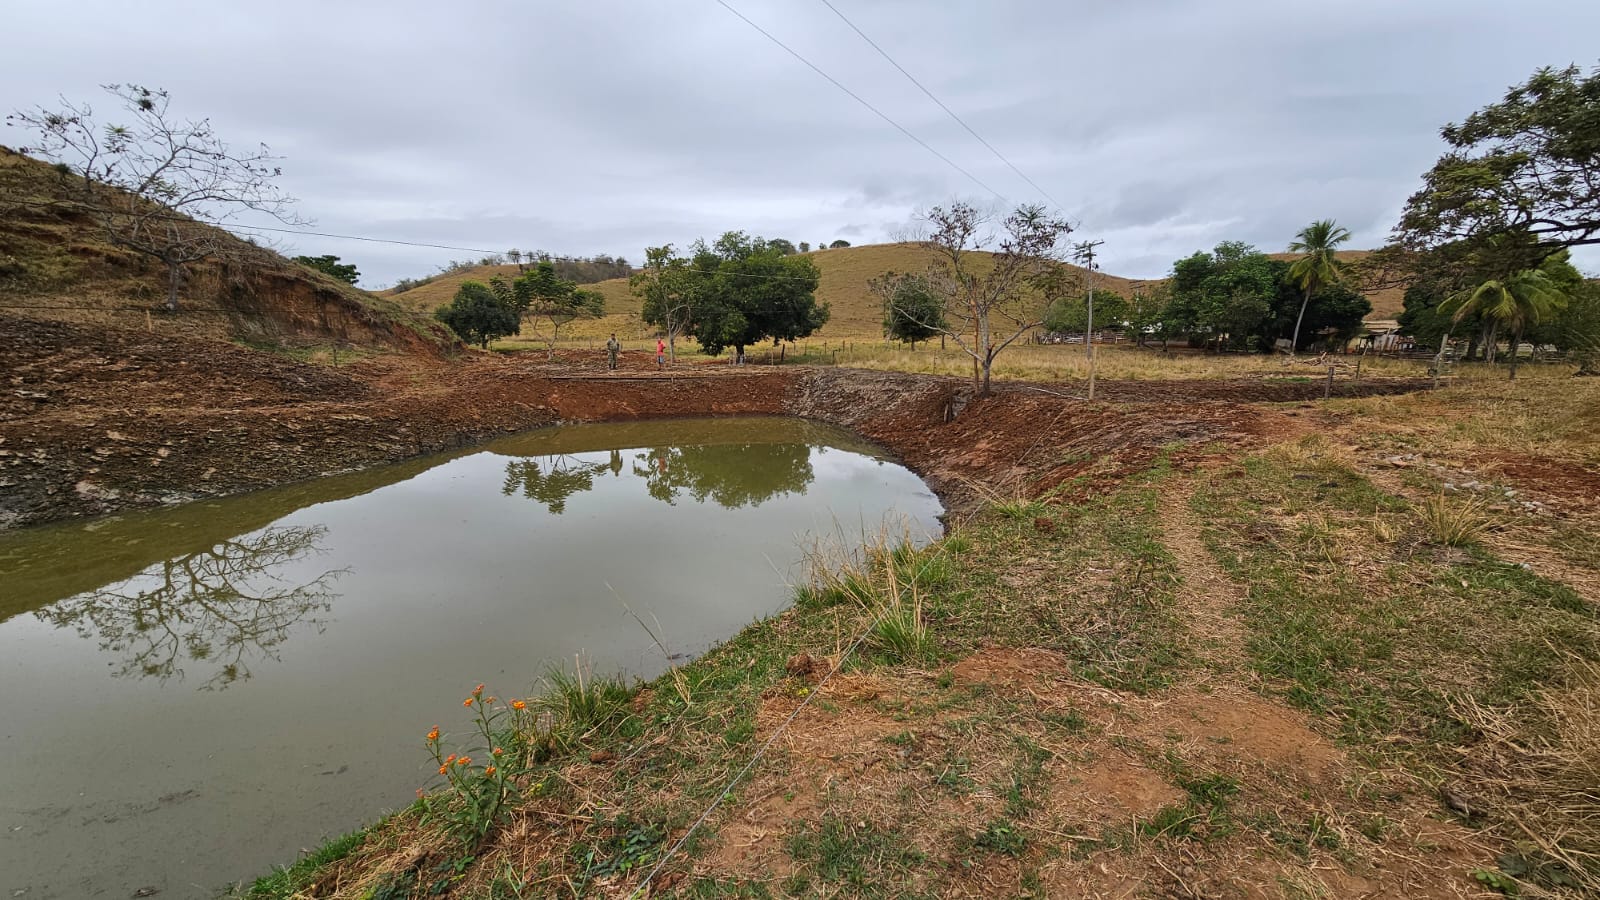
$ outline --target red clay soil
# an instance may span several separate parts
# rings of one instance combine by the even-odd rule
[[[1110,472],[1145,461],[1168,445],[1248,441],[1278,419],[1268,407],[1240,408],[1239,400],[1305,400],[1320,396],[1321,384],[1249,382],[1103,382],[1104,403],[1090,404],[1064,395],[1060,386],[1005,385],[975,402],[965,380],[832,368],[684,365],[659,373],[651,353],[624,353],[617,371],[608,370],[603,351],[565,352],[553,363],[542,354],[464,354],[454,361],[391,353],[332,369],[220,341],[165,337],[137,331],[0,317],[0,528],[245,491],[474,444],[498,434],[564,422],[718,415],[800,415],[846,427],[880,444],[921,474],[957,510],[986,493],[1042,490],[1085,471]],[[1411,389],[1408,383],[1367,382],[1355,387],[1369,394]]]

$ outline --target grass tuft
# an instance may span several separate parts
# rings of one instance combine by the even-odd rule
[[[575,669],[570,673],[563,667],[552,667],[545,675],[550,691],[540,700],[543,706],[576,734],[580,735],[609,722],[624,710],[633,693],[619,677],[595,675],[581,658],[575,658]]]
[[[1474,544],[1480,540],[1490,524],[1484,502],[1476,498],[1467,498],[1459,502],[1453,501],[1442,492],[1420,505],[1417,511],[1434,541],[1447,547],[1462,547]]]

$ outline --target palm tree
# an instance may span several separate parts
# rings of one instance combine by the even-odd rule
[[[1452,297],[1441,306],[1441,310],[1448,311],[1448,307],[1455,307],[1451,322],[1457,323],[1476,313],[1488,320],[1512,330],[1509,377],[1513,381],[1516,376],[1520,345],[1526,327],[1544,322],[1567,305],[1567,297],[1543,269],[1525,269],[1504,278],[1487,280]]]
[[[1289,252],[1301,255],[1291,265],[1288,274],[1289,280],[1303,289],[1304,295],[1295,326],[1291,347],[1291,356],[1297,352],[1300,329],[1310,297],[1320,288],[1339,281],[1341,276],[1339,264],[1336,258],[1337,247],[1350,239],[1351,233],[1330,219],[1315,221],[1298,233],[1297,239],[1289,245]]]

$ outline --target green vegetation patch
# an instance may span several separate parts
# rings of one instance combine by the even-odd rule
[[[1382,746],[1419,750],[1464,742],[1468,731],[1451,710],[1452,697],[1503,705],[1525,697],[1536,688],[1560,683],[1569,652],[1593,659],[1600,650],[1595,611],[1569,588],[1498,559],[1478,545],[1449,546],[1427,522],[1427,512],[1383,492],[1340,461],[1320,453],[1314,443],[1253,456],[1197,492],[1192,504],[1209,526],[1205,537],[1223,566],[1248,589],[1245,613],[1250,631],[1247,643],[1251,667],[1294,704],[1335,718],[1346,739],[1370,746],[1397,736]],[[1391,538],[1374,540],[1374,529]]]

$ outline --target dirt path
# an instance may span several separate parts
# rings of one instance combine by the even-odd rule
[[[1182,582],[1179,589],[1178,604],[1197,641],[1199,654],[1218,669],[1231,670],[1240,666],[1245,658],[1244,631],[1237,617],[1241,605],[1246,598],[1245,589],[1220,568],[1204,543],[1200,525],[1189,502],[1193,492],[1193,483],[1182,483],[1158,510],[1164,545],[1176,559]]]

